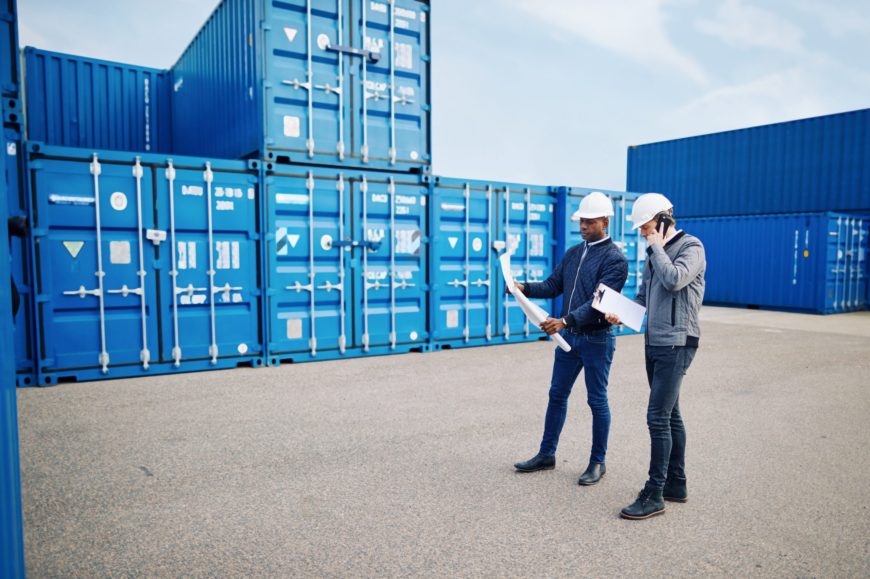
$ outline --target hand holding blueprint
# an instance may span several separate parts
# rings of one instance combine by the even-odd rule
[[[537,305],[533,303],[521,292],[517,288],[511,273],[510,261],[511,253],[505,252],[499,258],[501,265],[503,275],[508,289],[515,298],[523,311],[529,320],[538,327],[550,316],[547,312]],[[567,352],[571,350],[570,345],[566,342],[562,336],[557,333],[551,336],[562,349]]]
[[[640,331],[646,311],[646,308],[627,298],[620,293],[602,283],[597,288],[591,305],[595,309],[605,314],[609,313],[616,314],[619,318],[621,323],[636,331]]]

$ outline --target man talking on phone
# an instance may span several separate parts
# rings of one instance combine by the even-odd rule
[[[698,239],[677,228],[671,202],[661,194],[649,193],[638,197],[632,209],[633,229],[638,229],[647,242],[647,259],[636,301],[647,308],[647,322],[645,336],[646,371],[650,389],[647,418],[651,441],[651,454],[648,480],[634,503],[621,510],[621,517],[628,519],[645,519],[664,512],[664,501],[686,502],[688,496],[685,469],[686,434],[679,407],[680,386],[699,346],[700,332],[698,317],[704,294],[706,261],[704,247]],[[609,323],[620,324],[619,316],[610,313],[605,316]]]
[[[571,347],[570,353],[556,347],[543,435],[538,454],[528,460],[514,465],[518,472],[531,472],[555,468],[555,455],[560,435],[566,419],[569,395],[580,372],[584,370],[588,404],[592,413],[592,445],[588,466],[577,482],[585,486],[596,484],[605,473],[605,458],[611,418],[607,396],[607,382],[615,348],[615,340],[610,325],[601,313],[590,306],[599,284],[603,283],[617,291],[621,290],[627,278],[628,266],[624,254],[607,233],[610,217],[615,214],[610,199],[601,192],[593,192],[582,199],[578,210],[571,219],[579,222],[583,243],[570,248],[547,280],[537,283],[517,284],[518,289],[530,298],[549,298],[564,295],[561,318],[548,318],[540,326],[549,336],[559,332]]]

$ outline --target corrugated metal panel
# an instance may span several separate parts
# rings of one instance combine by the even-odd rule
[[[169,77],[167,71],[46,51],[28,47],[24,50],[28,140],[53,145],[127,151],[171,152],[170,112],[171,103]]]
[[[266,246],[269,349],[269,364],[424,350],[429,348],[426,238],[428,234],[428,185],[415,175],[366,172],[341,172],[331,169],[281,165],[265,176],[266,225],[270,237]]]
[[[161,156],[105,152],[92,156],[88,150],[34,146],[28,161],[32,207],[37,303],[38,383],[129,376],[262,364],[263,342],[260,319],[260,207],[257,170],[248,170],[245,163],[178,158],[173,161]]]
[[[705,246],[707,261],[705,302],[807,311],[818,313],[835,313],[866,309],[868,300],[868,268],[867,253],[870,242],[870,219],[853,215],[830,213],[817,213],[677,219],[679,227],[698,237]]]
[[[569,248],[583,241],[580,234],[579,223],[571,221],[571,216],[579,207],[580,203],[585,196],[594,191],[602,192],[609,197],[614,207],[614,215],[611,219],[608,233],[614,241],[622,250],[628,262],[628,277],[622,292],[626,297],[634,298],[639,288],[646,256],[646,242],[639,232],[631,229],[630,213],[631,207],[639,195],[634,193],[576,187],[559,187],[560,195],[564,200],[564,210],[560,211],[561,227],[557,249],[557,263]],[[616,326],[613,331],[618,334],[634,334],[633,330],[624,326]],[[557,298],[556,307],[560,312],[562,305],[561,298]]]
[[[4,98],[19,99],[20,81],[18,51],[17,0],[3,0],[0,4],[0,93]],[[3,107],[8,109],[8,102]]]
[[[276,3],[258,0],[223,0],[173,68],[173,143],[178,153],[232,157],[259,156],[284,163],[314,163],[324,165],[365,167],[403,171],[424,168],[430,164],[430,124],[428,3],[411,0],[396,0],[390,3],[355,0],[288,0]]]
[[[431,212],[434,235],[431,243],[432,281],[431,325],[434,348],[505,343],[545,338],[543,332],[529,323],[514,299],[506,295],[495,243],[510,244],[516,247],[510,263],[517,281],[543,281],[553,268],[557,195],[547,187],[510,183],[479,181],[437,177],[434,182]],[[553,300],[533,300],[546,310],[552,312]]]
[[[678,216],[695,217],[747,214],[830,211],[849,211],[870,212],[870,109],[632,147],[628,149],[627,189],[634,191],[655,191],[663,193],[674,202]]]
[[[7,239],[7,192],[7,172],[4,164],[0,164],[0,283],[4,284],[4,290],[0,292],[0,576],[12,578],[25,577],[25,569],[20,478],[16,391],[13,328],[15,322],[12,318],[11,293],[7,291],[6,281],[10,276],[8,255],[10,250]],[[0,133],[0,151],[6,150],[7,145],[5,133]],[[3,62],[3,71],[7,69],[9,55],[4,51],[0,58]],[[5,21],[0,24],[0,28],[7,26]],[[5,5],[14,7],[14,2]]]

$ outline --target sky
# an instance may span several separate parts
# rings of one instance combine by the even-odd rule
[[[870,107],[870,3],[866,0],[525,0],[431,0],[433,173],[451,177],[625,190],[626,149],[633,145]],[[214,0],[75,0],[18,0],[20,43],[51,50],[160,68],[171,66],[218,3]]]

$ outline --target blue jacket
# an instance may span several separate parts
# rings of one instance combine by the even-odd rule
[[[524,294],[531,298],[552,298],[563,294],[563,303],[561,317],[565,319],[568,328],[585,331],[607,328],[611,325],[605,320],[603,314],[591,307],[592,297],[600,282],[617,291],[621,291],[626,281],[628,273],[628,263],[621,250],[611,239],[590,246],[578,276],[578,270],[586,243],[581,243],[570,248],[551,274],[545,281],[537,283],[524,283]]]

